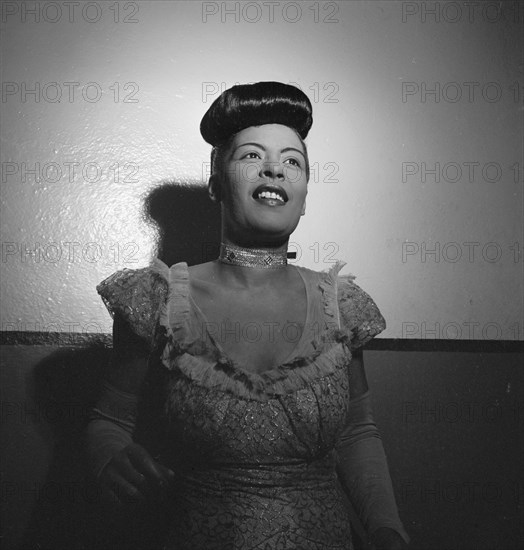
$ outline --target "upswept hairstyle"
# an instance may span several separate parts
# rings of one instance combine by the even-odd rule
[[[253,84],[236,85],[223,92],[212,104],[202,119],[200,126],[200,132],[205,141],[213,146],[211,154],[211,174],[216,173],[221,161],[223,151],[231,138],[240,131],[251,126],[260,126],[266,124],[281,124],[289,127],[295,131],[301,140],[307,156],[307,150],[303,141],[306,137],[312,125],[312,106],[308,97],[298,87],[278,82],[266,81]],[[309,178],[309,161],[306,174]]]

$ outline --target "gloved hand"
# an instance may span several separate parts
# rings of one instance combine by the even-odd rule
[[[140,502],[147,498],[157,500],[165,497],[175,478],[174,472],[158,462],[139,444],[131,443],[114,455],[101,471],[98,478],[101,487],[109,498],[114,504],[128,505],[134,502]]]

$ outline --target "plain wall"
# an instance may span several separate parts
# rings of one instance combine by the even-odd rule
[[[333,260],[344,260],[357,282],[374,297],[389,324],[382,337],[522,340],[522,86],[522,6],[517,2],[346,2],[285,2],[269,5],[263,2],[147,2],[113,3],[2,2],[2,264],[2,331],[109,332],[110,320],[94,289],[96,284],[118,268],[146,266],[155,254],[156,229],[143,220],[143,198],[163,181],[205,184],[210,150],[198,131],[200,118],[222,90],[235,84],[269,79],[298,84],[313,100],[315,121],[308,142],[313,169],[306,214],[292,238],[303,266],[325,270]]]

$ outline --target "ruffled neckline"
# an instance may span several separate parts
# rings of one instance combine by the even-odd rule
[[[301,390],[318,378],[331,375],[341,368],[345,369],[351,357],[347,334],[340,330],[340,317],[337,298],[337,274],[345,264],[340,261],[327,272],[318,273],[296,266],[305,285],[308,303],[306,323],[310,322],[311,310],[310,301],[316,298],[310,295],[310,284],[306,277],[316,276],[324,313],[328,325],[313,343],[313,352],[303,355],[298,353],[305,348],[305,341],[311,333],[305,329],[297,345],[284,362],[260,373],[253,372],[232,361],[208,332],[210,344],[192,330],[190,319],[191,308],[205,320],[205,316],[191,297],[188,265],[184,261],[169,267],[157,258],[151,267],[169,283],[167,299],[160,312],[159,323],[165,329],[167,340],[161,358],[163,365],[171,371],[176,371],[198,385],[231,393],[239,397],[266,400]]]

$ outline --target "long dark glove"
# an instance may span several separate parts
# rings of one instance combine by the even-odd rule
[[[337,457],[337,472],[352,504],[371,540],[382,538],[390,529],[398,533],[407,544],[410,539],[403,527],[399,517],[386,458],[381,439],[374,420],[369,390],[349,403],[348,422],[340,437],[336,447]],[[380,545],[380,540],[377,540],[377,547],[388,547]]]
[[[87,442],[88,454],[92,471],[95,477],[99,477],[101,472],[114,455],[133,442],[132,434],[134,430],[136,418],[137,400],[136,396],[123,392],[106,382],[103,386],[97,405],[91,412],[90,419],[87,429]]]
[[[113,503],[122,503],[138,501],[147,496],[157,496],[162,492],[166,492],[174,477],[173,472],[153,459],[144,447],[133,442],[133,434],[136,418],[137,400],[136,396],[121,391],[106,382],[87,429],[87,447],[93,473]]]

